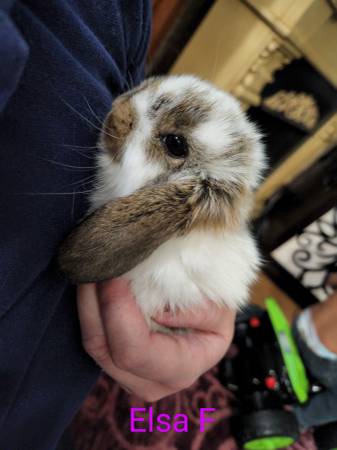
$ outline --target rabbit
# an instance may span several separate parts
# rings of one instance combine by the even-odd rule
[[[150,327],[157,329],[153,317],[164,310],[192,310],[208,299],[220,306],[238,310],[248,301],[250,284],[255,280],[260,264],[259,252],[248,228],[253,192],[259,183],[265,163],[264,150],[259,131],[247,118],[236,99],[208,82],[191,75],[151,77],[140,85],[116,98],[106,119],[100,136],[96,180],[90,200],[90,214],[74,230],[61,246],[59,260],[61,269],[71,281],[76,283],[97,282],[124,275],[128,279],[135,298]]]

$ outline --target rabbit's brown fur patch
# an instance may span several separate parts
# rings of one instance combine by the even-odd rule
[[[131,269],[142,261],[164,242],[174,236],[182,236],[194,228],[206,227],[211,228],[231,228],[238,226],[237,203],[243,194],[241,186],[226,186],[213,180],[201,179],[192,179],[177,183],[172,182],[144,187],[133,194],[111,202],[95,212],[80,224],[70,235],[63,244],[60,251],[59,262],[62,270],[75,283],[100,281],[121,275]]]
[[[150,112],[151,116],[153,110],[156,117],[153,133],[146,149],[147,154],[150,161],[157,161],[161,163],[164,161],[167,167],[171,169],[181,167],[185,161],[172,158],[167,155],[162,143],[159,137],[168,134],[183,134],[191,150],[194,144],[191,136],[192,132],[196,125],[202,123],[202,121],[207,120],[212,110],[212,105],[206,99],[202,99],[191,91],[187,91],[186,95],[179,102],[175,101],[173,94],[171,96],[167,94],[159,98]],[[193,150],[191,153],[192,157],[189,161],[193,163]],[[186,158],[186,162],[190,159]]]
[[[112,108],[105,121],[102,136],[102,146],[108,149],[114,161],[119,162],[122,157],[122,149],[125,142],[136,122],[136,115],[130,99],[124,96],[121,96],[113,103]]]

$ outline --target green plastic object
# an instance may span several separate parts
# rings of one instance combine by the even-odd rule
[[[294,341],[289,323],[278,303],[274,298],[268,297],[265,302],[266,308],[279,344],[283,358],[293,390],[298,401],[302,404],[308,400],[309,394],[309,381],[307,377],[306,371]],[[264,447],[268,449],[272,447]]]
[[[282,449],[291,445],[295,442],[293,438],[284,436],[276,436],[272,437],[268,437],[252,440],[244,444],[244,450],[271,450]]]

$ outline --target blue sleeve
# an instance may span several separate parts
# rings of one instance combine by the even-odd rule
[[[0,450],[49,450],[53,448],[99,374],[99,369],[82,348],[80,329],[76,307],[76,291],[59,272],[54,259],[63,238],[86,213],[94,171],[94,158],[101,120],[110,111],[112,100],[126,89],[125,77],[129,72],[129,85],[141,82],[149,32],[150,0],[0,0],[0,287]]]
[[[20,33],[10,18],[10,9],[14,1],[10,0],[0,2],[0,62],[0,112],[3,110],[8,100],[14,91],[23,71],[29,52],[28,46]]]

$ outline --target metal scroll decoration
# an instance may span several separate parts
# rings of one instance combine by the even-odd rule
[[[329,285],[329,274],[337,272],[337,205],[306,228],[300,234],[296,235],[273,252],[273,257],[289,272],[307,289],[320,300],[323,300],[332,293],[332,289]]]

